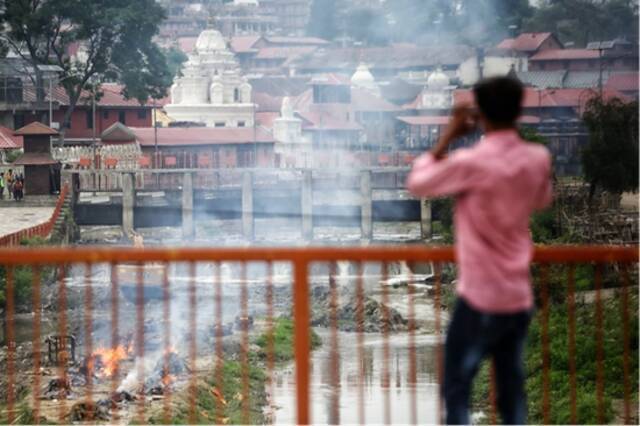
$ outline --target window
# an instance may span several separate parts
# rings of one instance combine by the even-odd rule
[[[245,121],[239,121],[238,123],[238,127],[245,127]]]
[[[146,119],[147,117],[147,111],[143,109],[141,109],[137,111],[137,115],[138,119]]]
[[[89,110],[87,111],[86,112],[86,127],[89,129],[93,129],[93,111]]]
[[[126,111],[119,111],[118,114],[118,121],[123,124],[126,124]]]
[[[234,102],[239,102],[240,98],[239,90],[240,89],[236,88],[234,90]]]
[[[103,111],[102,115],[103,119],[108,119],[109,117],[109,112],[110,111],[107,110]]]
[[[225,122],[215,122],[215,127],[225,127]]]

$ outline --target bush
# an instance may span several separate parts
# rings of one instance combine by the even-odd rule
[[[287,318],[278,318],[274,323],[273,338],[274,352],[273,357],[276,362],[287,362],[294,358],[293,344],[294,334],[294,325],[292,320]],[[255,342],[261,349],[259,356],[266,359],[267,354],[269,337],[267,333],[262,333]],[[311,349],[313,350],[321,345],[321,339],[313,329],[310,329]]]

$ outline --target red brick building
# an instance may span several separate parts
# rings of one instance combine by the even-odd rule
[[[142,127],[152,127],[153,105],[149,103],[142,106],[136,99],[125,99],[122,93],[122,86],[115,84],[102,84],[102,96],[96,100],[95,111],[95,136],[99,139],[101,133],[117,121],[129,126]],[[64,131],[66,145],[87,144],[92,141],[93,134],[93,122],[94,116],[91,96],[87,93],[81,99],[72,112],[70,124]],[[48,123],[48,111],[32,112],[34,111],[17,111],[13,114],[14,128],[19,128],[36,121]],[[53,95],[55,107],[53,111],[53,122],[62,125],[64,115],[68,109],[69,101],[67,95],[61,88],[56,88]]]

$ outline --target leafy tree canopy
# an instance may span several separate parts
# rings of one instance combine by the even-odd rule
[[[563,43],[572,42],[579,47],[584,46],[591,41],[611,40],[620,37],[630,39],[638,39],[638,5],[636,0],[546,0],[529,19],[525,20],[523,28],[530,31],[545,31],[554,32]]]
[[[1,36],[11,49],[20,55],[35,68],[35,79],[39,101],[44,99],[43,77],[36,65],[56,65],[62,68],[61,82],[70,100],[64,121],[66,125],[84,90],[98,90],[101,81],[116,81],[124,84],[124,96],[143,102],[149,98],[160,98],[164,96],[172,78],[164,56],[152,38],[158,31],[158,26],[165,17],[164,10],[153,0],[11,0],[0,12],[0,21],[8,30]],[[79,46],[80,55],[70,56],[70,47]]]
[[[599,188],[615,193],[621,193],[638,189],[638,112],[638,101],[626,103],[616,98],[605,100],[599,96],[591,98],[587,103],[583,118],[589,132],[589,140],[582,157],[585,179],[591,184],[591,195]]]

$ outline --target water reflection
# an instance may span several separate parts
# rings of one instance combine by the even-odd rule
[[[335,423],[338,419],[333,416],[338,410],[340,423],[359,423],[358,412],[359,375],[362,371],[364,413],[366,422],[381,423],[385,418],[385,397],[390,399],[390,421],[394,423],[411,423],[411,395],[414,390],[416,394],[418,423],[435,423],[437,414],[437,378],[435,368],[435,353],[436,337],[429,335],[416,336],[415,352],[417,369],[417,383],[411,383],[409,375],[410,370],[408,338],[408,334],[400,334],[389,337],[389,386],[385,386],[383,362],[384,361],[383,338],[378,334],[369,334],[365,335],[364,355],[361,365],[358,361],[356,346],[356,335],[352,333],[339,333],[339,367],[336,372],[339,379],[339,386],[336,390],[332,385],[332,369],[329,336],[326,332],[323,336],[323,346],[312,354],[311,399],[312,421],[315,424],[322,423]],[[295,378],[291,370],[277,373],[274,389],[273,402],[276,407],[275,416],[275,424],[296,424],[295,397]],[[337,402],[339,410],[334,409]]]

